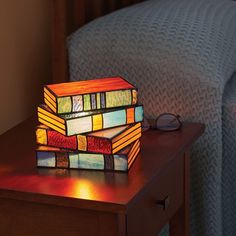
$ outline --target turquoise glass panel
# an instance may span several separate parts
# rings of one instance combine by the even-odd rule
[[[139,122],[143,121],[143,107],[141,106],[137,107],[135,107],[135,122]]]
[[[37,166],[42,167],[54,167],[56,166],[56,162],[55,153],[53,152],[37,152]]]
[[[104,113],[103,117],[104,127],[105,128],[113,127],[122,125],[126,124],[126,112],[124,108],[123,110],[113,111],[115,112]]]
[[[78,154],[70,153],[69,154],[69,160],[70,168],[79,168],[79,155]]]
[[[125,156],[119,155],[114,155],[114,170],[121,171],[127,171],[127,166],[128,168],[127,162],[127,158]]]
[[[92,154],[80,153],[78,162],[79,168],[88,169],[104,169],[104,158],[102,154]]]

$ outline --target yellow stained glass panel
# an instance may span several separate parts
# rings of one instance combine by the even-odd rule
[[[55,113],[57,112],[56,106],[57,105],[51,102],[53,101],[48,99],[50,99],[45,93],[44,98],[44,100],[45,104],[49,106],[51,110]]]
[[[87,143],[86,136],[80,135],[77,136],[78,144],[78,150],[85,151],[87,151]]]
[[[55,108],[56,108],[56,103],[45,93],[44,92],[44,97],[51,105],[52,106]]]
[[[56,99],[54,95],[52,95],[50,91],[45,87],[44,86],[44,91],[55,103],[56,101]]]
[[[137,157],[137,156],[140,151],[140,147],[137,147],[137,149],[128,162],[128,170],[130,167]]]
[[[38,121],[42,124],[43,124],[55,130],[64,135],[66,134],[65,130],[63,130],[49,122],[45,121],[47,120],[42,119],[39,117],[38,116]]]
[[[46,130],[44,129],[37,129],[36,132],[36,139],[38,144],[47,145],[47,137]]]
[[[38,107],[38,112],[39,112],[49,117],[50,117],[55,120],[59,121],[61,123],[65,124],[65,120],[62,120],[64,119],[57,117],[59,116],[54,115],[51,113],[45,110],[40,107]]]
[[[132,132],[138,128],[141,127],[141,123],[137,123],[137,124],[128,129],[129,130],[124,131],[119,135],[112,140],[113,145],[117,140],[119,140]]]
[[[123,143],[119,146],[113,149],[113,153],[115,153],[125,147],[129,144],[138,139],[141,137],[141,133],[138,133],[137,135],[131,138],[125,142]]]
[[[119,140],[117,142],[113,143],[112,147],[115,148],[125,142],[130,141],[129,143],[131,143],[131,142],[130,140],[135,136],[138,134],[141,134],[141,127],[137,129],[131,133],[125,136]]]
[[[60,123],[60,122],[57,121],[52,118],[51,118],[46,115],[42,114],[39,112],[38,113],[38,117],[45,120],[46,121],[52,123],[52,124],[57,126],[62,129],[65,130],[65,125]]]
[[[97,114],[99,115],[95,115],[91,118],[93,118],[93,131],[99,130],[103,128],[102,125],[103,127],[102,122],[102,114]]]

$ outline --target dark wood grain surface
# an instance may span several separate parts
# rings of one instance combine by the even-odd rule
[[[158,131],[146,131],[141,140],[141,152],[128,173],[117,173],[97,171],[54,169],[42,169],[36,168],[35,149],[35,127],[36,123],[35,119],[31,119],[24,122],[13,129],[0,136],[0,198],[4,198],[42,203],[51,203],[55,205],[78,207],[82,209],[88,209],[113,212],[122,212],[126,211],[128,205],[135,201],[141,191],[147,187],[146,183],[151,182],[164,166],[188,149],[197,138],[202,134],[204,127],[202,124],[184,124],[180,131],[166,133],[162,133]]]

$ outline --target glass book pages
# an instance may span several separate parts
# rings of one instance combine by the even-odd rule
[[[64,83],[48,85],[44,86],[44,101],[50,108],[54,113],[60,114],[93,110],[111,108],[124,106],[133,105],[137,103],[137,89],[131,84],[122,78],[120,77],[115,77],[113,78],[105,78],[93,80],[72,82],[68,83]]]
[[[140,149],[140,142],[141,141],[137,140],[115,154],[110,155],[102,154],[97,154],[86,152],[77,152],[60,149],[46,146],[39,146],[36,150],[37,166],[40,167],[63,168],[76,169],[84,169],[99,170],[122,171],[128,171],[134,161],[137,157],[139,153]]]
[[[92,152],[95,153],[112,154],[116,153],[128,145],[135,141],[141,137],[141,123],[134,123],[136,124],[127,125],[109,129],[99,131],[90,133],[70,136],[66,136],[56,131],[51,129],[44,125],[41,125],[36,128],[36,140],[39,145],[44,145],[66,149]]]
[[[53,114],[49,107],[45,105],[38,106],[38,121],[43,124],[55,130],[64,135],[70,136],[84,133],[96,131],[109,128],[135,123],[143,121],[143,106],[141,105],[128,106],[120,108],[112,109],[96,110],[94,111],[65,114],[61,115]]]

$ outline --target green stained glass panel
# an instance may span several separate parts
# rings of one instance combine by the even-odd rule
[[[131,91],[129,90],[121,90],[119,91],[114,91],[106,92],[106,107],[108,108],[120,106],[131,105]]]
[[[87,110],[91,110],[91,104],[90,99],[90,95],[88,94],[89,95],[84,95],[84,110],[86,111]]]
[[[71,102],[71,98],[69,97],[60,97],[62,98],[58,98],[58,111],[59,115],[61,113],[67,113],[71,112],[72,105]]]

